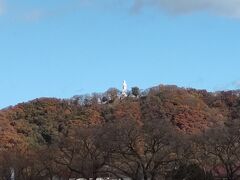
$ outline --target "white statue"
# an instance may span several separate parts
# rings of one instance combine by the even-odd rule
[[[15,180],[15,172],[14,168],[10,168],[10,180]]]
[[[125,80],[123,81],[122,90],[122,95],[123,97],[127,97],[127,84]]]

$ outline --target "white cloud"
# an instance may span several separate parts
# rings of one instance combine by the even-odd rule
[[[42,11],[38,10],[33,10],[24,14],[23,19],[29,21],[37,21],[43,18],[44,17],[44,13]]]
[[[240,18],[240,0],[100,0],[70,0],[63,4],[56,4],[56,7],[53,9],[42,6],[41,9],[28,9],[22,14],[17,17],[23,17],[24,20],[31,21],[37,21],[41,19],[50,17],[55,16],[61,16],[70,13],[74,11],[78,11],[83,8],[94,8],[98,7],[105,10],[108,9],[113,9],[118,8],[126,12],[130,5],[133,11],[138,12],[147,7],[154,8],[172,15],[176,15],[187,14],[197,12],[206,12],[214,14],[221,16]],[[0,0],[0,15],[6,12],[5,2],[3,2],[7,0]]]
[[[5,4],[3,0],[0,0],[0,15],[3,15],[5,12],[5,8],[6,10],[5,5]]]
[[[135,10],[139,10],[147,6],[155,7],[172,14],[182,14],[196,12],[200,11],[204,11],[212,13],[223,16],[234,17],[240,18],[240,0],[134,0],[134,8]]]
[[[239,89],[240,87],[240,80],[238,80],[233,82],[232,81],[232,86],[237,89]]]
[[[45,6],[32,8],[33,9],[27,9],[19,15],[17,15],[23,19],[23,20],[33,22],[39,21],[46,18],[56,17],[65,15],[71,13],[75,11],[79,11],[80,9],[81,8],[86,7],[91,5],[91,3],[95,3],[95,0],[69,0],[68,2],[62,3],[56,3],[54,7],[55,8],[49,8]]]
[[[217,85],[214,89],[214,91],[229,90],[240,89],[240,80],[236,80],[228,83],[222,84]]]

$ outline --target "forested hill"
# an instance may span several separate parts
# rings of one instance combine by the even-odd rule
[[[39,146],[46,144],[52,144],[70,132],[72,128],[89,126],[111,122],[129,120],[138,122],[140,124],[148,119],[155,120],[164,119],[170,122],[178,131],[189,134],[201,133],[205,130],[218,125],[222,125],[227,121],[239,118],[240,114],[240,102],[239,91],[231,91],[211,93],[204,90],[186,89],[173,86],[161,86],[151,88],[142,92],[137,87],[133,88],[128,97],[120,100],[117,96],[119,93],[118,89],[110,88],[106,93],[81,96],[75,96],[71,99],[65,100],[50,98],[40,98],[26,103],[22,103],[15,106],[4,109],[0,111],[0,145],[3,149],[18,145],[25,147],[30,145]]]

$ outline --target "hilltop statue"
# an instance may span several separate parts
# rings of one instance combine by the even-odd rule
[[[122,97],[127,97],[127,84],[125,80],[123,81],[122,90]]]

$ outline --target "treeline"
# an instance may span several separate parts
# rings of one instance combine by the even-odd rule
[[[173,86],[157,86],[141,92],[137,87],[133,88],[128,97],[123,99],[119,98],[117,89],[111,88],[106,93],[78,96],[68,100],[63,100],[44,98],[38,99],[0,111],[0,179],[5,180],[45,180],[77,178],[94,179],[98,177],[109,177],[121,179],[128,178],[135,180],[159,180],[163,179],[170,180],[186,179],[193,180],[224,179],[239,179],[240,171],[239,143],[240,133],[240,104],[239,91],[234,91],[211,93],[204,90],[186,89]]]
[[[176,180],[181,180],[183,179],[192,180],[196,179],[201,180],[222,179],[224,178],[230,180],[239,179],[240,175],[240,121],[231,121],[223,127],[217,127],[200,135],[187,135],[176,131],[168,121],[162,119],[152,120],[148,119],[141,123],[127,120],[88,127],[75,128],[58,142],[48,146],[36,147],[32,147],[23,151],[22,150],[2,151],[0,157],[0,179],[5,180],[10,180],[14,176],[16,180],[45,180],[78,178],[93,179],[100,177],[109,177],[123,179],[127,177],[133,180],[159,180],[163,179]]]

